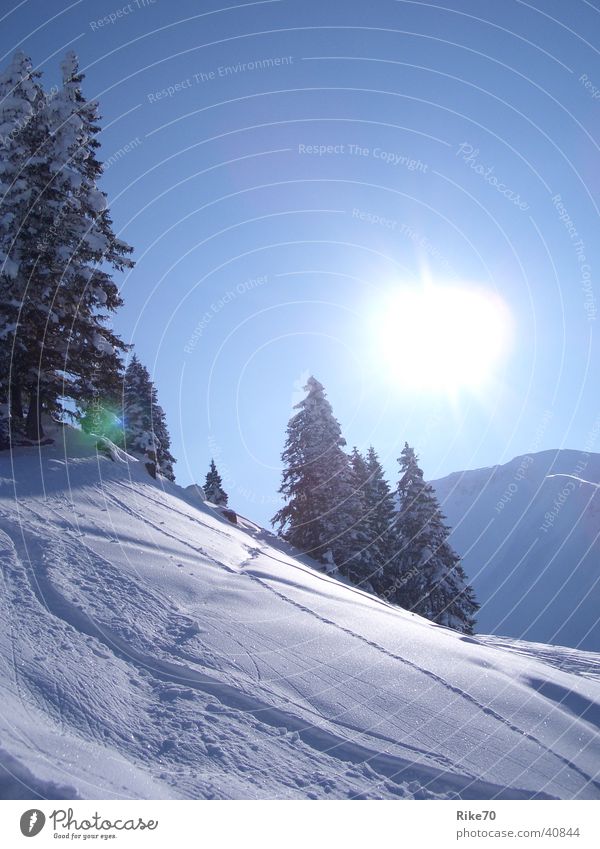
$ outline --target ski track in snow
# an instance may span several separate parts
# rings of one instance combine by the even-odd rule
[[[339,629],[353,638],[362,641],[367,645],[408,666],[446,688],[452,693],[472,704],[482,712],[492,717],[513,731],[550,752],[550,750],[534,735],[513,724],[488,706],[481,703],[464,691],[427,669],[420,667],[406,659],[390,652],[376,643],[366,639],[360,635],[340,626],[336,623],[317,614],[308,608],[295,602],[266,583],[256,576],[249,573],[254,580],[259,581],[266,589],[275,594],[284,601],[294,605],[304,612],[317,617],[323,624]],[[573,770],[600,790],[600,784],[592,779],[567,758],[558,756],[566,768]],[[445,759],[445,766],[451,766],[450,762]],[[257,553],[262,554],[262,550]]]
[[[137,798],[599,798],[600,658],[595,654],[499,638],[465,638],[391,607],[312,568],[307,558],[294,559],[287,546],[248,521],[232,527],[215,509],[193,502],[175,485],[150,480],[140,465],[98,457],[81,436],[68,448],[76,456],[65,465],[56,445],[35,456],[23,449],[14,461],[16,500],[8,457],[0,455],[0,556],[3,582],[0,614],[9,627],[0,638],[0,680],[4,706],[0,716],[0,795],[6,798]]]

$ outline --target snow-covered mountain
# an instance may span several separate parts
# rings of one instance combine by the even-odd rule
[[[5,797],[98,798],[450,798],[600,798],[600,656],[508,640],[466,637],[427,622],[339,582],[296,557],[268,533],[244,519],[236,527],[212,507],[173,484],[150,479],[143,466],[121,453],[97,454],[92,439],[64,427],[52,446],[0,454],[0,557],[2,564],[0,652],[0,794]]]
[[[453,531],[451,542],[463,558],[463,564],[482,605],[478,618],[478,631],[598,651],[600,647],[600,454],[557,449],[519,457],[504,465],[456,473],[433,483]]]

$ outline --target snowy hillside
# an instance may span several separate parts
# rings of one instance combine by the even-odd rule
[[[0,454],[0,554],[2,566],[0,669],[2,700],[0,739],[1,793],[4,797],[269,798],[526,797],[599,798],[600,656],[502,640],[465,637],[429,623],[339,583],[293,557],[269,534],[245,520],[238,527],[173,484],[153,482],[140,463],[98,456],[89,438],[65,428],[52,446]]]
[[[478,618],[478,631],[582,648],[593,652],[600,649],[600,455],[560,449],[516,458],[503,466],[456,473],[433,483],[453,531],[452,543],[463,558],[463,564],[482,605]]]

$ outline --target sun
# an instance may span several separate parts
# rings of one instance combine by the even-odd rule
[[[504,301],[496,294],[481,287],[427,284],[427,285],[400,287],[388,298],[374,323],[378,362],[397,384],[417,391],[444,392],[454,395],[463,390],[478,390],[494,376],[508,351],[511,333],[510,313]]]

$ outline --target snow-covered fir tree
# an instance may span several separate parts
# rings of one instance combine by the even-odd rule
[[[96,157],[98,125],[97,104],[84,101],[76,56],[70,52],[62,64],[63,84],[56,96],[46,98],[27,58],[18,53],[0,82],[0,125],[3,131],[3,165],[0,173],[3,214],[0,218],[0,310],[5,318],[0,329],[1,360],[10,364],[10,385],[2,387],[3,396],[10,395],[14,421],[18,430],[23,414],[22,397],[28,410],[25,430],[32,440],[42,437],[41,413],[60,411],[63,397],[84,404],[100,393],[116,392],[121,363],[119,353],[127,348],[106,323],[122,300],[107,268],[120,270],[131,266],[130,247],[114,236],[104,194],[96,187],[103,168]]]
[[[0,450],[4,450],[10,447],[10,440],[9,423],[8,408],[8,404],[0,404]]]
[[[132,249],[115,235],[109,213],[106,194],[97,187],[103,168],[97,157],[99,126],[98,103],[85,101],[81,88],[84,75],[80,73],[76,54],[69,52],[62,63],[63,87],[48,105],[56,145],[60,156],[67,156],[67,165],[62,169],[68,172],[71,191],[60,212],[60,224],[70,235],[71,255],[56,297],[60,297],[69,344],[65,359],[65,371],[71,374],[70,393],[82,407],[99,398],[108,399],[117,395],[122,367],[120,355],[127,347],[111,329],[109,323],[110,316],[122,303],[118,288],[107,269],[121,271],[134,266],[129,256]]]
[[[311,376],[305,387],[308,396],[293,408],[299,411],[289,420],[286,442],[282,457],[284,463],[283,480],[279,491],[287,502],[272,520],[282,537],[300,550],[355,580],[362,580],[363,576],[356,554],[364,548],[365,541],[361,533],[362,500],[356,484],[348,455],[343,450],[345,440],[320,382]]]
[[[369,484],[370,473],[366,460],[355,446],[350,455],[350,462],[356,494],[360,499],[360,516],[355,528],[356,538],[360,545],[354,556],[352,567],[352,580],[364,589],[374,590],[381,566],[379,550],[373,525],[373,508],[371,502],[371,494]]]
[[[207,500],[219,506],[226,506],[228,503],[228,496],[222,485],[222,479],[216,467],[214,459],[211,459],[209,470],[206,476],[205,483],[203,488]]]
[[[175,460],[170,451],[170,438],[163,409],[158,403],[157,391],[145,367],[134,354],[126,370],[123,385],[123,428],[125,449],[129,452],[143,455],[146,459],[146,464],[150,473],[154,476],[158,473],[169,480],[174,480],[173,464]]]
[[[376,593],[381,596],[386,597],[386,593],[392,582],[391,575],[394,571],[394,565],[397,535],[395,528],[396,508],[394,496],[386,479],[380,462],[374,447],[370,446],[367,453],[366,464],[368,475],[365,487],[365,498],[368,505],[369,529],[369,534],[373,551],[373,558],[377,566],[377,570],[372,577],[371,582]]]
[[[365,458],[364,458],[355,445],[350,453],[350,462],[355,478],[356,482],[362,491],[365,487],[367,483],[369,475]]]
[[[40,330],[47,320],[47,304],[38,302],[39,294],[36,279],[32,279],[32,272],[36,267],[36,244],[41,210],[36,209],[36,177],[43,167],[32,158],[46,135],[41,118],[45,104],[43,91],[39,81],[39,73],[34,73],[29,59],[21,52],[15,54],[7,69],[0,76],[0,394],[0,402],[10,403],[11,419],[18,428],[23,418],[23,393],[37,382],[35,350],[39,350],[41,335],[35,332],[29,340],[30,331]],[[45,219],[48,225],[52,215],[49,211]]]
[[[476,613],[479,607],[457,555],[448,542],[449,530],[432,486],[424,481],[414,450],[406,443],[399,459],[401,471],[397,492],[399,509],[396,524],[398,536],[394,583],[391,588],[390,600],[430,620],[468,634],[473,633]]]

